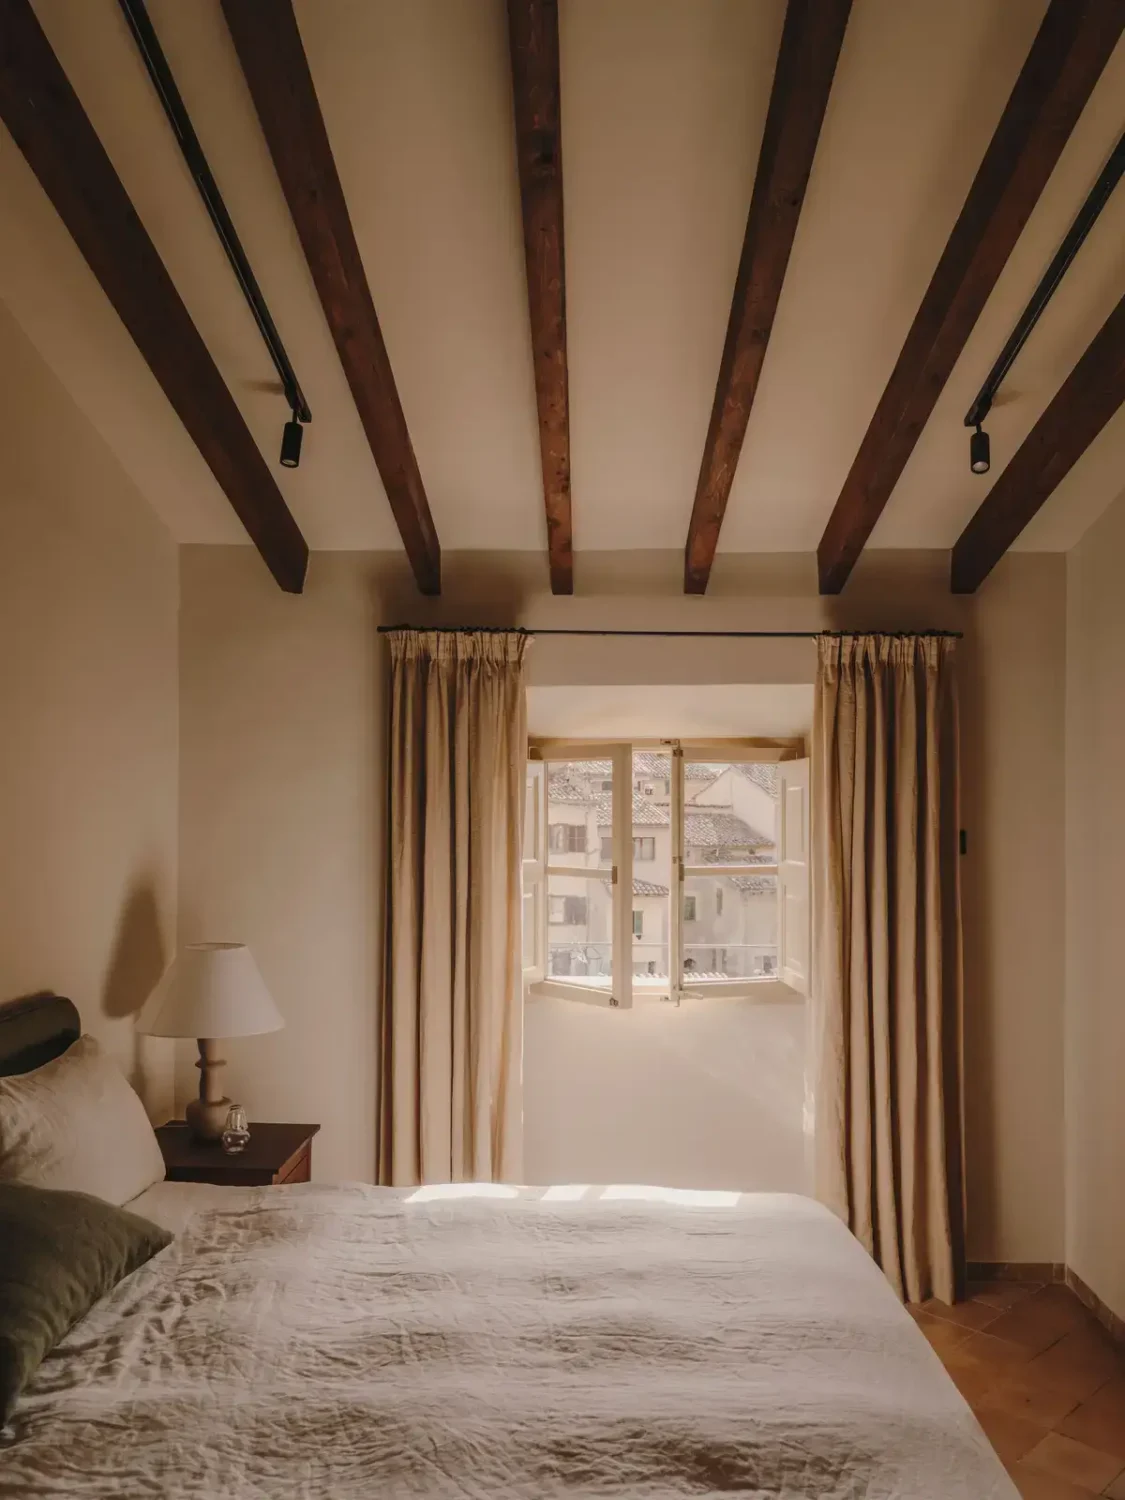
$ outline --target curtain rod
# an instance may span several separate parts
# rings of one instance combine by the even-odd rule
[[[699,638],[754,639],[816,639],[822,637],[842,638],[862,634],[876,634],[898,638],[916,637],[961,639],[964,632],[933,629],[917,631],[736,631],[653,630],[462,626],[452,627],[438,627],[403,625],[380,625],[376,628],[380,634],[395,632],[452,634],[471,633],[516,633],[534,636]]]

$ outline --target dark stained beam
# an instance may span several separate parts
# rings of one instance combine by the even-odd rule
[[[573,563],[563,207],[558,16],[558,0],[507,0],[517,148],[534,371],[539,421],[542,473],[552,593],[573,593]]]
[[[775,72],[723,353],[686,544],[684,588],[691,595],[705,592],[775,317],[852,0],[789,0]]]
[[[294,594],[302,591],[309,551],[266,463],[41,28],[28,0],[0,0],[0,115],[17,144],[281,588]]]
[[[839,594],[888,500],[970,334],[1125,26],[1125,0],[1052,0],[952,232],[819,544],[818,559],[821,594]]]
[[[222,8],[320,300],[419,589],[432,596],[440,592],[440,546],[417,463],[296,20],[290,0],[223,0]]]
[[[972,594],[1125,401],[1125,297],[1118,304],[971,519],[952,550],[951,589],[954,594]]]

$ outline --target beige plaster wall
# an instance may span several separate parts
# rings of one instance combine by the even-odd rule
[[[0,490],[0,999],[49,989],[71,996],[89,1029],[122,1061],[155,1118],[166,1118],[172,1109],[171,1044],[136,1038],[130,1019],[159,975],[175,941],[178,726],[177,645],[177,550],[167,531],[0,304],[0,404],[4,432]]]
[[[1118,500],[1068,556],[1067,783],[1067,920],[1066,1071],[1067,1263],[1121,1317],[1125,1317],[1125,1011],[1120,948],[1125,882],[1125,599],[1121,581],[1121,560],[1125,553],[1125,498]]]
[[[187,547],[182,554],[181,865],[183,938],[235,938],[251,943],[290,1023],[278,1036],[230,1046],[232,1083],[257,1113],[324,1122],[315,1175],[369,1177],[373,1168],[383,800],[380,622],[524,624],[535,627],[805,630],[824,626],[890,628],[953,626],[965,629],[963,731],[965,789],[966,1054],[970,1252],[979,1259],[1061,1260],[1064,1240],[1063,1128],[1064,780],[1065,564],[1059,555],[1007,557],[974,600],[950,598],[944,553],[875,553],[865,559],[842,601],[819,598],[811,556],[721,557],[707,598],[683,597],[679,553],[579,554],[575,598],[552,598],[541,559],[527,554],[447,554],[442,599],[419,600],[400,556],[326,552],[314,555],[304,598],[283,598],[249,549]],[[714,683],[730,686],[811,682],[815,656],[810,641],[709,641],[541,637],[530,655],[530,682],[541,685]],[[563,1035],[543,1029],[540,1048],[532,1016],[528,1044],[529,1080]]]

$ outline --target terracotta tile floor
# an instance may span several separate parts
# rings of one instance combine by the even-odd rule
[[[974,1282],[969,1300],[953,1307],[933,1301],[909,1309],[960,1390],[969,1402],[1025,1500],[1085,1500],[1098,1495],[1125,1500],[1125,1355],[1068,1288],[1032,1283]]]

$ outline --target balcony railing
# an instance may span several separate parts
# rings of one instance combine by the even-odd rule
[[[777,975],[777,943],[751,944],[733,943],[684,944],[684,985],[697,985],[741,979],[770,978]],[[561,980],[572,979],[588,987],[609,988],[612,975],[612,942],[585,943],[549,943],[548,977]],[[669,985],[667,950],[664,946],[660,959],[637,961],[637,948],[632,953],[634,985]]]

